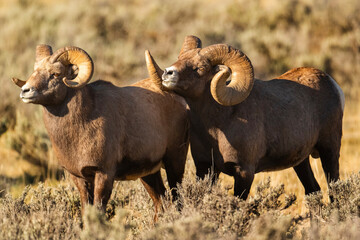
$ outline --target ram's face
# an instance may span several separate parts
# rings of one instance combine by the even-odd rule
[[[174,91],[186,98],[198,98],[207,91],[211,94],[214,100],[220,104],[226,106],[232,106],[240,103],[246,99],[249,95],[253,86],[254,80],[253,68],[250,61],[244,53],[226,44],[217,44],[202,48],[200,39],[194,36],[187,36],[183,44],[177,61],[163,72],[161,70],[155,62],[148,51],[146,51],[146,61],[149,74],[154,83],[161,88]],[[230,76],[231,82],[227,82]]]
[[[61,103],[65,98],[69,88],[74,88],[76,89],[84,87],[91,78],[93,73],[93,63],[89,55],[83,50],[77,47],[67,47],[59,49],[53,54],[50,46],[46,45],[39,45],[36,49],[36,59],[34,67],[34,71],[27,81],[23,81],[15,78],[12,79],[15,84],[21,88],[20,98],[26,103],[31,103],[45,105],[55,105]]]
[[[21,88],[20,98],[26,103],[30,103],[46,105],[52,105],[62,101],[65,97],[67,92],[66,87],[62,80],[63,77],[65,77],[65,68],[60,62],[50,63],[49,58],[51,57],[47,57],[40,62],[35,65],[34,71],[27,81]]]
[[[209,61],[205,58],[199,54],[200,49],[194,49],[186,52],[179,56],[178,61],[171,65],[170,67],[166,68],[162,76],[162,84],[167,90],[172,90],[185,97],[195,98],[201,95],[205,91],[205,87],[207,83],[211,80],[214,74],[214,70]]]

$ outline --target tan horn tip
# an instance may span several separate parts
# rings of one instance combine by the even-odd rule
[[[145,57],[147,70],[150,78],[155,85],[159,88],[163,90],[162,81],[161,77],[163,73],[163,71],[157,64],[151,55],[150,51],[149,50],[145,50]]]
[[[145,57],[147,60],[150,56],[151,58],[151,55],[149,50],[145,50]]]
[[[150,72],[152,72],[156,71],[161,73],[162,75],[162,71],[155,61],[151,54],[149,50],[145,50],[145,57],[146,63],[148,70],[150,70],[149,68],[150,66],[151,70]]]
[[[151,65],[153,65],[153,59],[149,50],[145,50],[145,57],[146,65],[149,72],[149,67],[152,68]]]
[[[12,78],[12,80],[17,86],[21,87],[26,84],[26,81],[21,80],[17,78]]]

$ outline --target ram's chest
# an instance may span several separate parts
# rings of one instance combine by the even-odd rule
[[[59,164],[72,174],[79,176],[81,176],[84,169],[88,167],[92,167],[97,168],[103,165],[106,158],[105,140],[104,136],[99,130],[87,131],[83,132],[79,131],[78,132],[62,129],[62,131],[49,132],[49,135],[54,148],[55,154],[58,160]]]

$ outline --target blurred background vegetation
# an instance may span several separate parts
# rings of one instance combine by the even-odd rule
[[[49,0],[34,1],[30,0],[0,0],[0,189],[0,193],[10,191],[16,192],[16,186],[35,182],[46,179],[58,179],[61,174],[51,149],[51,144],[42,122],[42,110],[40,106],[23,104],[19,97],[20,90],[11,82],[11,76],[26,80],[33,71],[36,45],[43,43],[51,45],[54,51],[59,48],[71,45],[80,47],[87,51],[94,60],[95,70],[93,80],[102,79],[110,81],[119,86],[127,85],[147,77],[144,58],[144,50],[149,49],[161,67],[166,67],[175,61],[186,35],[195,35],[201,38],[204,46],[219,43],[227,43],[244,51],[251,60],[255,69],[255,77],[263,79],[271,79],[294,67],[309,66],[321,69],[333,76],[345,92],[346,98],[343,139],[340,165],[342,179],[360,170],[360,80],[360,0],[290,0],[286,1],[278,0],[224,0],[176,1],[156,0],[152,1],[140,0],[80,0],[76,1],[66,0],[61,1]],[[303,189],[292,170],[271,173],[274,183],[285,183],[286,191],[303,194]],[[321,186],[327,188],[319,161],[312,159],[312,164]],[[254,185],[269,175],[258,175]],[[225,188],[229,182],[224,180]]]

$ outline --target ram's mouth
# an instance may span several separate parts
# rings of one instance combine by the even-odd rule
[[[32,103],[36,101],[36,97],[22,97],[20,96],[23,102],[26,103]]]
[[[162,80],[162,85],[168,89],[170,89],[171,90],[176,88],[177,82],[178,81],[171,79],[167,79],[169,80]]]
[[[33,103],[35,102],[37,97],[38,97],[38,93],[36,91],[26,92],[22,91],[20,94],[20,97],[24,103]]]
[[[21,98],[24,103],[34,103],[36,98]]]

